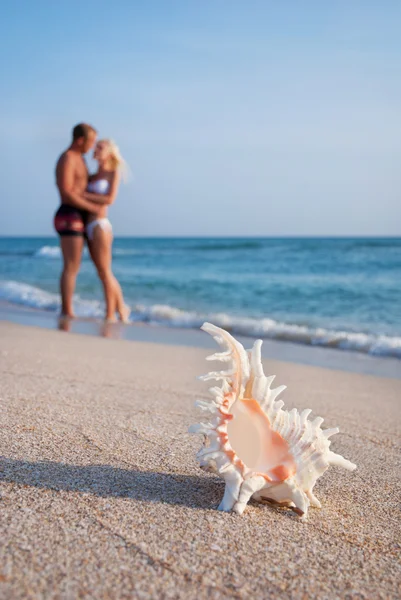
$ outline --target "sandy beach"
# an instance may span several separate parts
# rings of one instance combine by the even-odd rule
[[[301,598],[396,598],[401,596],[401,544],[399,502],[400,495],[401,381],[271,360],[264,365],[267,373],[277,375],[276,383],[289,386],[282,396],[288,408],[310,408],[325,419],[325,427],[339,426],[341,433],[333,438],[333,449],[359,466],[355,473],[332,468],[317,482],[316,494],[322,503],[322,510],[310,510],[307,523],[291,512],[251,502],[242,517],[215,510],[223,494],[223,481],[199,470],[195,457],[202,440],[187,433],[188,426],[200,419],[193,402],[206,394],[207,387],[195,378],[208,370],[206,349],[99,338],[1,322],[0,327],[1,390],[0,395],[0,598]]]

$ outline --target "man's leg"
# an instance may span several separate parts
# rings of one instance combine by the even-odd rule
[[[62,302],[62,315],[73,317],[74,315],[73,311],[72,300],[75,289],[77,275],[80,267],[83,248],[84,246],[84,240],[83,236],[67,236],[60,236],[60,243],[62,251],[64,264],[60,280],[60,287]]]

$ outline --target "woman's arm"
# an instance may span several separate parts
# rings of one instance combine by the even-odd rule
[[[116,199],[120,182],[120,174],[117,170],[112,173],[110,183],[110,188],[108,194],[97,194],[89,192],[84,192],[84,198],[89,201],[104,205],[111,205]]]
[[[81,209],[96,213],[98,206],[90,201],[89,199],[85,198],[83,193],[76,192],[74,188],[76,164],[74,158],[67,154],[61,159],[58,169],[57,176],[57,184],[61,197],[64,201],[67,200],[69,204],[78,208]]]

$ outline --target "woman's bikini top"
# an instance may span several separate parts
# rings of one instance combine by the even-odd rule
[[[89,182],[87,187],[87,191],[90,192],[103,195],[106,194],[109,190],[110,185],[108,180],[106,179],[100,179]]]

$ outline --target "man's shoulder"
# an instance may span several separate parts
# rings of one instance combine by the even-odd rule
[[[60,155],[57,161],[56,168],[57,172],[61,169],[79,167],[79,156],[75,153],[68,149]]]
[[[58,164],[68,162],[75,162],[77,159],[76,153],[72,152],[70,149],[66,149],[59,157],[58,160]]]

